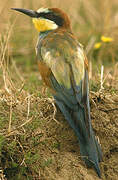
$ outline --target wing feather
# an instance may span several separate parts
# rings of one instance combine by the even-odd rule
[[[55,33],[55,37],[50,36],[49,35],[47,40],[45,37],[45,41],[41,47],[41,55],[44,63],[50,70],[51,71],[50,80],[52,88],[56,91],[58,95],[65,103],[70,108],[75,110],[78,105],[79,104],[85,111],[85,123],[88,130],[89,132],[90,126],[90,116],[89,101],[88,76],[86,68],[87,63],[86,61],[86,57],[84,53],[83,49],[73,37],[66,33],[65,38],[60,37],[60,35]]]

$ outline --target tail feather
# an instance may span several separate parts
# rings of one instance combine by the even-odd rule
[[[93,167],[100,178],[101,176],[101,171],[100,173],[99,163],[102,159],[102,153],[100,147],[100,146],[95,138],[93,130],[91,124],[90,125],[90,135],[88,135],[88,130],[87,132],[84,118],[84,113],[82,108],[79,108],[79,110],[71,113],[68,108],[64,103],[60,101],[55,98],[56,100],[56,102],[60,109],[63,114],[68,122],[69,122],[70,126],[73,128],[77,135],[80,147],[80,153],[82,157],[82,158],[87,166],[88,167]]]

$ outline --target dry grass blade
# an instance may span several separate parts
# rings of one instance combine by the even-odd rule
[[[100,81],[100,91],[102,91],[104,89],[103,84],[103,80],[104,70],[104,66],[102,64],[101,68],[101,72]]]
[[[12,95],[11,97],[10,110],[10,111],[9,115],[10,113],[9,120],[8,133],[12,132],[11,131],[11,127],[12,119]]]
[[[13,24],[10,24],[10,25],[7,32],[6,31],[6,35],[3,37],[4,39],[4,42],[2,42],[2,37],[1,38],[1,45],[2,49],[1,54],[1,58],[0,67],[4,68],[4,63],[3,63],[5,60],[5,55],[8,48],[9,40],[10,39],[13,28],[14,25],[16,20],[14,20]],[[4,37],[5,37],[6,38],[4,38]]]
[[[31,96],[28,92],[28,95],[26,99],[27,99],[27,119],[28,119],[30,112],[30,102],[31,104],[30,100]]]
[[[14,133],[17,134],[18,130],[23,127],[27,124],[32,121],[33,117],[32,117],[19,126],[12,131],[9,132],[11,133],[6,134],[5,137],[9,137],[13,135]]]
[[[3,170],[0,169],[0,180],[7,180],[5,177],[4,172],[3,174]]]
[[[54,110],[52,118],[56,123],[61,125],[61,123],[56,120],[55,117],[57,111],[56,107],[54,103],[54,99],[50,98],[47,98],[47,99],[52,105]]]

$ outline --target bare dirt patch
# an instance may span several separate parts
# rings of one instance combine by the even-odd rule
[[[78,141],[73,131],[69,126],[63,116],[57,108],[57,112],[52,98],[40,98],[33,95],[29,96],[24,92],[17,96],[17,101],[12,98],[12,120],[10,132],[7,131],[8,126],[9,122],[11,100],[9,96],[4,93],[1,93],[0,108],[2,108],[1,115],[6,117],[2,118],[4,124],[1,130],[1,135],[2,139],[1,144],[1,176],[5,175],[6,179],[25,179],[56,180],[95,180],[99,179],[93,169],[87,169],[80,157]],[[103,154],[103,161],[100,165],[102,173],[102,180],[118,180],[118,97],[115,93],[105,92],[99,93],[91,92],[90,102],[91,104],[91,110],[92,122],[95,133],[99,140],[102,148]]]

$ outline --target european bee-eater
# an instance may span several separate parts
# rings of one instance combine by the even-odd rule
[[[102,154],[100,146],[95,137],[91,123],[90,111],[89,98],[88,70],[88,62],[82,46],[77,40],[73,34],[71,30],[70,20],[66,14],[61,10],[57,8],[41,8],[36,11],[16,8],[12,8],[15,10],[23,13],[31,17],[33,21],[35,27],[39,33],[38,42],[36,48],[39,70],[43,80],[48,87],[52,90],[52,93],[57,104],[66,119],[77,135],[80,147],[80,151],[82,159],[83,159],[88,167],[93,167],[100,178],[101,176],[99,165],[99,162],[102,161]]]

